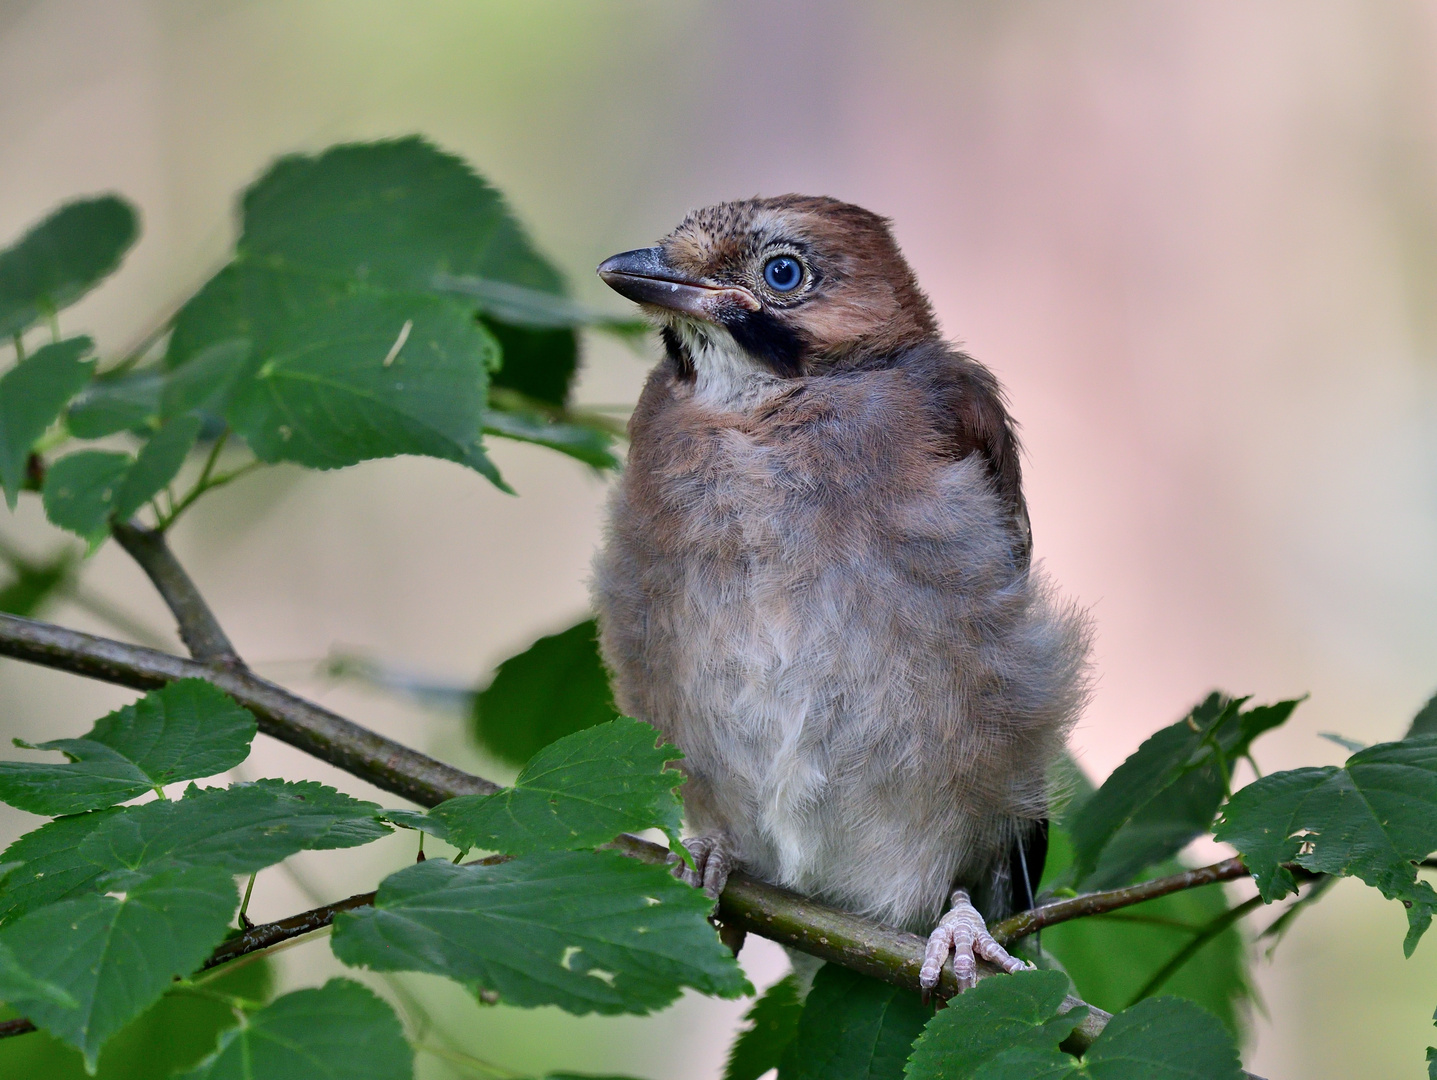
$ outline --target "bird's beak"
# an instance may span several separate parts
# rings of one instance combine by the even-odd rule
[[[673,268],[666,259],[661,248],[653,247],[620,253],[604,260],[597,269],[599,276],[619,294],[633,301],[710,322],[716,322],[725,311],[732,312],[735,308],[757,311],[761,305],[752,292],[740,286],[718,286],[702,283]]]

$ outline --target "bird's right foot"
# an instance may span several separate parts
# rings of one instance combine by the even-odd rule
[[[700,888],[712,899],[716,900],[723,889],[734,864],[722,838],[715,836],[703,836],[686,839],[682,842],[693,860],[693,867],[686,866],[677,853],[669,855],[669,861],[675,864],[674,875],[695,888]]]
[[[973,905],[966,890],[958,889],[952,893],[950,908],[930,935],[920,973],[920,985],[925,998],[937,987],[944,966],[950,956],[960,992],[972,987],[977,981],[977,959],[981,958],[1012,974],[1031,966],[1021,959],[1013,957],[991,936],[981,915]]]

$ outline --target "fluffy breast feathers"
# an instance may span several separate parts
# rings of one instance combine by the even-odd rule
[[[763,877],[885,921],[920,929],[932,925],[954,883],[973,883],[990,871],[1025,825],[1045,815],[1046,772],[1084,698],[1088,630],[1080,613],[1057,602],[1040,571],[1028,565],[1025,512],[1016,485],[1016,446],[1008,485],[991,453],[955,440],[955,415],[978,406],[973,362],[935,342],[879,367],[795,378],[737,377],[719,394],[664,364],[653,373],[632,422],[630,460],[612,499],[606,545],[596,561],[593,587],[603,650],[621,708],[663,730],[685,752],[685,801],[694,828],[727,836],[741,865]]]

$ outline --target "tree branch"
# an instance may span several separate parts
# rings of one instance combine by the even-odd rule
[[[1050,903],[1017,914],[990,927],[990,932],[999,943],[1006,945],[1050,926],[1081,917],[1105,913],[1187,889],[1248,876],[1249,872],[1237,856],[1218,863],[1143,882],[1129,887],[1086,894]]]
[[[426,807],[463,794],[488,794],[500,789],[496,784],[464,772],[371,731],[263,679],[247,669],[212,666],[163,652],[0,612],[0,654],[139,690],[153,690],[183,678],[202,678],[213,683],[255,714],[261,731],[384,789]]]
[[[166,653],[15,616],[0,613],[0,654],[141,690],[154,689],[183,678],[205,678],[255,713],[261,730],[380,787],[427,807],[462,794],[488,794],[499,786],[445,764],[370,731],[262,679],[243,667],[211,666]],[[917,989],[925,942],[917,935],[883,926],[738,873],[731,876],[715,913],[725,925],[759,935],[895,985]],[[1233,859],[1132,887],[1060,901],[995,925],[994,935],[1008,942],[1063,921],[1127,906],[1176,891],[1245,875],[1239,860]],[[336,912],[374,902],[372,892],[254,929],[226,944],[205,966],[211,966],[326,926]],[[1095,1039],[1112,1015],[1090,1006],[1090,1014],[1064,1046],[1079,1053]],[[629,855],[658,864],[667,863],[670,850],[632,836],[621,836],[613,845]],[[944,972],[939,992],[946,997],[958,991],[951,969]],[[9,1021],[12,1035],[32,1030],[21,1021]],[[980,964],[980,976],[996,973],[996,969]],[[1085,1004],[1072,997],[1068,1005]]]
[[[154,585],[175,617],[182,641],[195,660],[240,669],[245,665],[192,580],[170,550],[164,532],[130,523],[115,521],[110,531],[117,542],[139,565]]]

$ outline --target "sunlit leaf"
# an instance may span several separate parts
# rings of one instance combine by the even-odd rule
[[[221,1036],[218,1049],[193,1070],[175,1080],[412,1080],[413,1054],[393,1009],[369,990],[352,980],[336,978],[319,988],[299,990],[282,996]]]
[[[27,476],[28,459],[34,444],[56,419],[69,401],[91,379],[95,361],[80,359],[92,348],[90,338],[78,337],[48,345],[38,350],[0,377],[0,478],[8,505],[13,509]]]
[[[161,997],[175,978],[191,974],[222,940],[238,899],[232,878],[221,869],[184,867],[168,870],[130,884],[125,892],[87,895],[38,909],[0,929],[0,943],[7,945],[24,971],[63,990],[76,1004],[67,1007],[45,996],[19,995],[10,1001],[38,1026],[82,1051],[91,1070],[105,1041]]]
[[[779,1080],[901,1080],[911,1046],[934,1011],[923,1003],[917,993],[889,985],[829,963],[819,969],[803,1007],[795,1036],[785,1050],[779,1070]]]
[[[655,728],[632,718],[620,718],[562,738],[537,753],[510,788],[488,796],[462,796],[443,803],[429,812],[447,825],[449,841],[459,847],[523,854],[531,852],[591,848],[609,841],[622,832],[661,827],[678,848],[683,812],[675,791],[683,775],[665,764],[683,756],[676,748],[661,741]]]
[[[1298,889],[1287,863],[1294,863],[1315,872],[1356,876],[1407,906],[1409,929],[1403,948],[1410,955],[1437,910],[1437,891],[1417,876],[1415,863],[1437,849],[1437,734],[1373,746],[1352,755],[1343,767],[1303,768],[1268,775],[1238,791],[1228,803],[1214,835],[1238,848],[1265,901],[1272,902]]]
[[[540,638],[527,650],[502,662],[491,684],[477,695],[475,706],[475,732],[483,746],[501,760],[520,766],[545,746],[566,735],[617,718],[607,675],[597,649],[597,626],[591,618],[557,634]]]
[[[728,998],[752,991],[735,961],[706,918],[712,904],[702,893],[675,880],[666,867],[645,864],[611,851],[532,854],[495,865],[458,865],[434,859],[402,869],[381,883],[374,907],[341,914],[336,920],[331,946],[343,962],[384,971],[413,970],[443,975],[465,984],[497,991],[504,1000],[519,1006],[557,1005],[573,1013],[646,1013],[670,1004],[685,986]]]
[[[0,338],[7,338],[75,302],[116,268],[138,233],[137,213],[127,202],[113,195],[67,202],[30,230],[17,243],[0,253]]]

